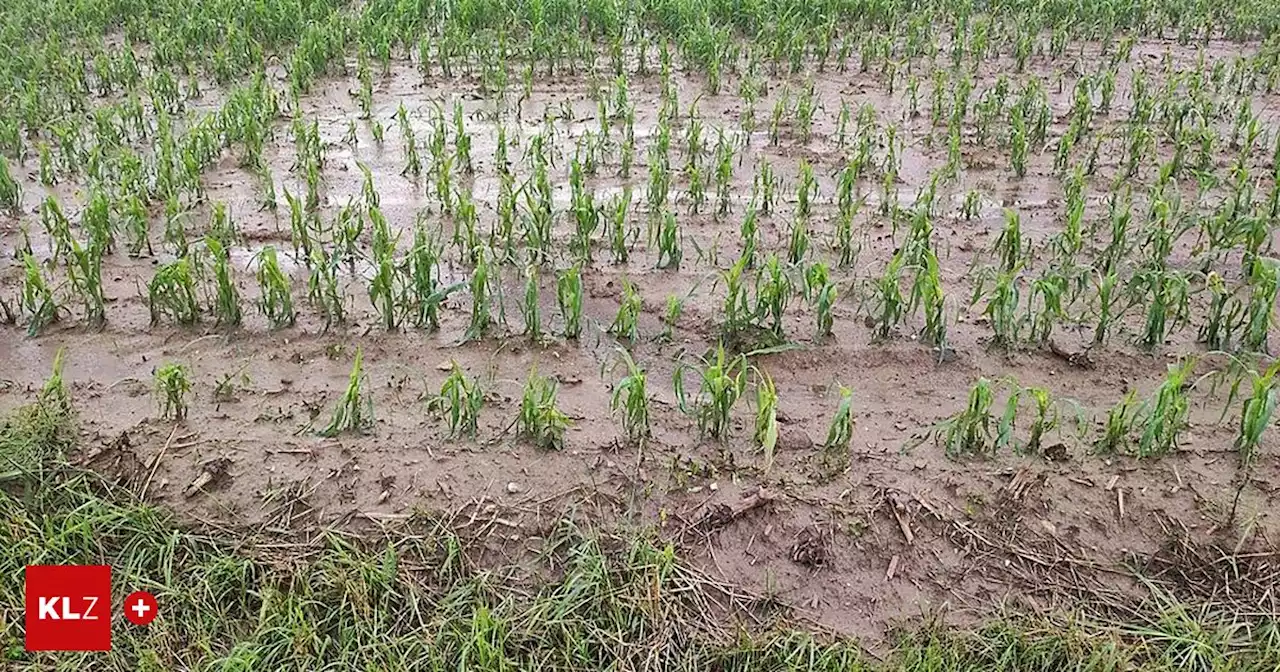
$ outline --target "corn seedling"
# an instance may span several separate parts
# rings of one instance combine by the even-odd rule
[[[190,257],[185,257],[158,268],[147,288],[151,325],[157,324],[166,316],[180,325],[192,325],[199,321],[200,310],[196,295],[195,282],[192,272],[192,262]]]
[[[1109,410],[1103,426],[1103,434],[1094,444],[1095,452],[1106,455],[1119,453],[1125,451],[1129,446],[1133,429],[1137,419],[1137,411],[1136,392],[1130,389],[1121,400]]]
[[[324,437],[331,438],[350,431],[365,432],[372,428],[374,421],[372,395],[366,389],[368,384],[362,366],[362,348],[358,347],[355,353],[353,365],[347,386],[339,400],[329,423],[318,433]]]
[[[483,338],[493,322],[492,303],[497,297],[493,297],[493,289],[492,285],[496,284],[496,279],[490,277],[491,267],[486,254],[481,249],[468,284],[472,299],[472,306],[470,322],[465,336],[466,340]]]
[[[478,428],[478,417],[484,401],[484,395],[478,378],[468,379],[457,362],[453,360],[451,372],[442,385],[438,396],[432,398],[428,403],[428,408],[441,412],[450,428],[450,437],[465,434],[474,438]]]
[[[1245,349],[1255,352],[1265,352],[1267,348],[1268,333],[1275,320],[1274,315],[1277,296],[1277,284],[1280,278],[1274,261],[1257,256],[1253,261],[1249,279],[1249,288],[1250,292],[1243,332],[1242,344]]]
[[[663,325],[663,330],[657,339],[662,342],[670,342],[673,338],[673,330],[678,323],[683,310],[684,299],[673,294],[668,296],[665,305],[664,311],[661,317]]]
[[[538,448],[556,450],[563,448],[564,434],[571,424],[569,417],[556,407],[558,384],[554,378],[543,377],[534,370],[530,373],[523,392],[519,413],[515,424],[519,435],[530,441]]]
[[[68,281],[74,292],[80,297],[84,307],[86,323],[90,326],[99,329],[106,321],[105,303],[101,278],[102,268],[102,257],[100,251],[94,246],[83,247],[73,238],[67,266]]]
[[[1211,350],[1230,350],[1239,330],[1246,322],[1244,305],[1234,293],[1229,291],[1223,278],[1215,272],[1210,272],[1206,277],[1205,286],[1210,295],[1208,311],[1205,323],[1198,332],[1198,338]]]
[[[825,473],[834,474],[844,470],[850,462],[850,448],[854,423],[852,404],[853,396],[852,389],[841,385],[840,389],[840,401],[829,425],[828,433],[823,445],[822,460]]]
[[[1196,363],[1194,358],[1188,357],[1175,364],[1169,365],[1167,376],[1148,401],[1144,403],[1140,416],[1144,429],[1138,441],[1137,456],[1141,458],[1164,455],[1177,449],[1179,436],[1188,425],[1190,405],[1188,391],[1191,385],[1188,379]]]
[[[943,446],[946,456],[953,459],[968,455],[989,456],[994,454],[996,446],[992,433],[993,417],[991,413],[994,402],[994,391],[992,383],[985,378],[979,378],[970,391],[965,409],[938,424],[932,431],[935,441]]]
[[[258,253],[256,275],[260,289],[260,297],[258,303],[259,310],[268,320],[272,328],[290,327],[294,324],[296,317],[294,310],[289,280],[280,267],[274,246],[267,246]]]
[[[238,327],[242,320],[239,292],[234,281],[228,252],[216,238],[208,238],[206,242],[210,255],[213,259],[213,274],[215,286],[214,293],[213,310],[217,326]]]
[[[638,339],[638,319],[642,309],[642,300],[634,284],[624,277],[622,283],[622,297],[615,319],[607,331],[618,337],[626,339],[633,343]]]
[[[182,420],[186,418],[188,407],[186,398],[191,389],[190,373],[188,368],[184,365],[176,363],[172,363],[159,367],[155,372],[155,392],[159,402],[162,419]]]
[[[775,453],[779,430],[777,411],[778,396],[775,384],[767,373],[757,370],[755,426],[754,438],[761,448],[764,458],[764,464],[763,468],[766,473],[772,468],[775,458]]]
[[[930,249],[925,251],[923,271],[917,274],[913,292],[919,292],[925,317],[925,324],[922,335],[926,342],[930,343],[938,350],[940,359],[944,356],[947,349],[947,331],[945,309],[945,296],[942,289],[939,264],[934,252]]]
[[[1014,210],[1008,209],[1004,210],[1005,222],[1004,227],[993,245],[992,253],[1000,263],[1001,271],[1010,272],[1022,264],[1024,256],[1023,240],[1021,230],[1020,215]]]
[[[1190,317],[1189,296],[1189,278],[1181,272],[1154,269],[1138,273],[1134,278],[1135,288],[1149,296],[1149,301],[1144,330],[1139,340],[1139,346],[1149,351],[1163,344],[1173,330],[1185,324]]]
[[[536,264],[529,264],[525,270],[525,286],[523,299],[520,304],[520,308],[524,321],[524,334],[536,342],[542,340],[542,329],[541,325],[539,276]]]
[[[1059,418],[1048,390],[1036,387],[1023,388],[1022,392],[1030,396],[1034,405],[1034,415],[1031,425],[1029,438],[1024,452],[1031,454],[1039,454],[1042,448],[1042,444],[1045,434],[1053,430],[1058,426]]]
[[[679,224],[674,215],[669,210],[663,216],[657,239],[659,254],[656,268],[678,270],[683,256],[682,247],[682,235]]]
[[[560,272],[556,282],[556,292],[557,302],[561,316],[564,322],[564,337],[571,339],[576,339],[581,335],[582,322],[583,289],[580,266],[572,266]]]
[[[793,290],[791,280],[783,270],[776,255],[771,255],[766,261],[764,267],[757,277],[757,304],[755,315],[769,316],[771,332],[779,338],[784,337],[783,318]]]
[[[19,308],[30,316],[28,336],[36,336],[49,324],[57,320],[62,309],[55,296],[53,288],[40,269],[39,264],[31,253],[23,253],[24,274],[19,303]]]
[[[806,282],[816,316],[816,334],[818,338],[824,338],[831,335],[834,322],[833,310],[838,294],[835,283],[829,278],[826,264],[818,263],[810,267],[806,274]]]
[[[59,348],[55,356],[50,376],[45,382],[38,396],[38,400],[42,407],[54,409],[64,415],[70,413],[72,409],[70,395],[63,376],[65,360],[65,348]]]
[[[311,271],[308,280],[308,299],[313,306],[318,308],[325,322],[325,331],[337,324],[343,324],[345,320],[345,298],[337,277],[338,261],[335,257],[329,255],[318,245],[313,251],[310,265]]]
[[[680,408],[684,412],[694,416],[700,432],[715,439],[724,440],[728,439],[732,408],[745,391],[746,358],[740,354],[729,360],[723,347],[718,345],[714,358],[698,367],[682,363],[677,366],[673,375],[673,383]],[[691,369],[699,376],[700,389],[690,406],[684,388],[684,372]]]
[[[1238,434],[1234,445],[1246,467],[1251,467],[1256,459],[1263,433],[1271,424],[1280,396],[1277,390],[1277,372],[1280,372],[1280,362],[1276,362],[1260,373],[1251,369],[1246,372],[1251,388],[1251,396],[1244,400],[1241,408]],[[1242,379],[1233,384],[1232,397],[1236,396],[1236,391]]]
[[[649,399],[646,389],[646,372],[638,366],[627,351],[622,348],[616,348],[626,369],[626,375],[616,383],[610,401],[611,412],[621,412],[621,422],[624,435],[633,443],[641,443],[650,436]]]
[[[0,207],[15,215],[20,212],[23,198],[23,191],[21,185],[16,182],[12,176],[7,159],[0,157]]]
[[[873,280],[871,290],[873,305],[871,316],[873,339],[880,341],[889,339],[897,325],[902,321],[905,315],[905,302],[901,290],[901,277],[904,261],[900,251],[894,255],[879,278]]]

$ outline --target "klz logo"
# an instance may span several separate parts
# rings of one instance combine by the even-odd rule
[[[107,566],[68,566],[27,566],[25,576],[25,621],[26,631],[25,646],[28,651],[110,651],[111,641],[111,569]]]

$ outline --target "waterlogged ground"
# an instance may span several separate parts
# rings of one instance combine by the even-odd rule
[[[689,214],[679,173],[673,195],[685,241],[680,270],[656,270],[657,251],[644,245],[647,150],[658,122],[659,76],[629,74],[638,149],[630,178],[619,177],[616,151],[586,181],[601,203],[632,189],[631,219],[642,233],[627,264],[614,264],[603,240],[585,274],[587,328],[579,342],[562,340],[550,269],[541,283],[546,343],[521,337],[519,270],[504,269],[506,325],[489,338],[463,343],[471,304],[464,291],[446,301],[438,333],[384,331],[371,308],[361,265],[344,276],[352,322],[329,330],[306,302],[306,271],[292,259],[285,191],[303,193],[287,119],[279,119],[266,154],[281,203],[276,213],[261,209],[262,183],[229,152],[205,174],[206,203],[193,204],[186,230],[193,240],[206,230],[211,203],[224,202],[247,243],[233,252],[242,297],[256,299],[255,254],[268,244],[280,249],[300,311],[297,326],[273,332],[247,302],[245,326],[235,332],[151,324],[142,288],[172,253],[158,245],[164,212],[154,212],[155,257],[133,259],[119,251],[104,262],[108,325],[99,332],[81,327],[76,309],[34,339],[19,325],[0,330],[0,408],[32,400],[61,348],[85,436],[76,460],[117,479],[143,497],[208,525],[287,531],[305,540],[314,530],[391,524],[421,511],[445,514],[464,536],[484,539],[485,562],[520,560],[537,551],[563,515],[606,528],[656,526],[709,575],[788,607],[792,615],[875,642],[897,621],[943,611],[963,623],[1007,604],[1033,610],[1073,606],[1085,591],[1104,609],[1121,610],[1138,585],[1126,568],[1138,567],[1177,583],[1163,563],[1175,558],[1171,537],[1268,554],[1277,535],[1280,470],[1270,435],[1248,483],[1242,482],[1234,447],[1237,405],[1207,377],[1192,391],[1191,423],[1176,454],[1145,461],[1091,453],[1101,418],[1131,388],[1144,399],[1179,355],[1203,351],[1194,336],[1205,302],[1196,298],[1191,323],[1150,355],[1130,343],[1142,323],[1141,309],[1131,310],[1107,345],[1076,359],[1094,337],[1087,306],[1074,307],[1084,324],[1060,324],[1051,349],[993,350],[982,304],[968,308],[976,276],[1011,207],[1021,213],[1024,235],[1036,250],[1063,227],[1063,188],[1053,169],[1053,147],[1030,153],[1026,177],[1013,177],[1006,148],[966,146],[959,181],[939,187],[934,233],[952,325],[946,354],[917,341],[918,315],[887,342],[873,342],[867,323],[867,280],[880,274],[902,237],[878,211],[884,190],[876,176],[860,181],[859,252],[851,268],[837,268],[831,245],[836,216],[836,175],[848,156],[835,139],[841,102],[874,108],[878,125],[898,124],[903,164],[893,191],[907,208],[947,159],[945,131],[930,122],[931,69],[921,70],[916,117],[901,78],[891,93],[884,74],[857,70],[813,73],[818,110],[808,142],[783,121],[778,144],[770,144],[769,115],[778,96],[796,96],[803,77],[770,76],[749,138],[743,134],[737,75],[712,95],[699,76],[677,76],[682,124],[673,135],[673,158],[694,103],[710,148],[719,129],[738,144],[727,217],[716,217],[714,182],[701,214]],[[556,208],[569,207],[568,169],[576,139],[599,128],[585,75],[536,78],[527,100],[516,90],[500,100],[469,79],[427,79],[409,62],[394,62],[388,74],[375,73],[374,117],[387,128],[381,144],[357,113],[354,77],[324,80],[301,101],[306,121],[316,121],[325,149],[323,220],[362,194],[359,161],[371,170],[386,217],[407,246],[418,214],[452,232],[424,179],[402,176],[406,160],[393,114],[403,104],[420,142],[430,136],[432,111],[461,99],[477,174],[458,183],[477,200],[483,230],[497,220],[496,118],[504,121],[517,183],[528,177],[527,140],[554,120]],[[812,165],[819,184],[809,259],[829,262],[840,291],[832,337],[816,340],[812,306],[793,297],[784,324],[794,348],[752,360],[777,385],[781,426],[776,457],[769,466],[752,440],[752,406],[739,402],[729,442],[700,440],[693,419],[680,411],[671,379],[679,361],[691,362],[714,346],[724,290],[718,275],[737,259],[756,165],[763,158],[784,181],[777,213],[761,216],[761,249],[785,253],[800,160]],[[1046,456],[1019,457],[1007,449],[992,459],[948,460],[928,431],[962,407],[978,378],[1049,390],[1061,421],[1045,440]],[[1158,83],[1164,68],[1195,68],[1197,58],[1227,63],[1252,47],[1212,43],[1202,50],[1144,39],[1121,71],[1110,116],[1100,124],[1099,172],[1088,181],[1086,218],[1105,220],[1087,249],[1105,246],[1107,200],[1120,171],[1132,70],[1141,67]],[[39,186],[34,160],[20,171],[26,193],[22,217],[0,216],[0,292],[16,295],[23,271],[14,254],[26,228],[34,251],[48,254],[36,208],[52,192],[74,222],[86,196],[80,185]],[[574,421],[561,452],[544,452],[516,439],[512,426],[526,376],[532,369],[560,380],[559,405]],[[985,63],[974,91],[983,91],[1007,70],[1014,96],[1028,77],[1044,79],[1052,107],[1051,142],[1065,130],[1078,70],[1091,68],[1098,46],[1086,45],[1053,62],[1041,56],[1021,75],[1003,60]],[[609,406],[621,346],[649,372],[653,437],[641,450],[626,443]],[[424,399],[438,391],[453,362],[482,379],[486,395],[477,440],[454,438]],[[356,349],[361,347],[377,424],[367,435],[316,436],[345,388]],[[194,385],[188,418],[179,423],[160,419],[151,372],[169,361],[189,365]],[[831,474],[820,458],[841,385],[852,388],[855,423],[848,467]],[[626,278],[644,297],[638,343],[620,342],[605,331],[615,316]],[[683,314],[667,339],[660,318],[669,295],[686,296]],[[1274,133],[1280,96],[1258,93],[1252,108]],[[442,272],[447,282],[463,281],[470,272],[450,246]],[[554,233],[564,267],[573,223],[561,210]],[[1137,214],[1156,170],[1147,166],[1131,184]],[[1189,265],[1196,241],[1191,233],[1178,240],[1170,263]],[[210,84],[192,110],[214,109],[227,95]],[[968,191],[982,194],[975,218],[959,216]],[[1269,174],[1269,148],[1249,157],[1257,176]],[[1257,611],[1274,610],[1274,595],[1258,590]],[[1196,370],[1207,375],[1223,362],[1210,356]],[[1224,148],[1215,168],[1224,175],[1233,155]],[[1222,192],[1211,188],[1203,202],[1217,204]],[[1239,263],[1219,271],[1238,281]],[[344,140],[353,119],[358,143]],[[1211,585],[1179,584],[1192,594]],[[1189,179],[1187,203],[1198,197]]]

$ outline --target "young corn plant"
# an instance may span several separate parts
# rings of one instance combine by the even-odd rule
[[[1100,346],[1106,343],[1111,332],[1114,324],[1120,317],[1124,309],[1116,310],[1120,298],[1116,292],[1119,280],[1118,274],[1113,271],[1101,276],[1095,280],[1097,303],[1097,319],[1094,329],[1093,346]]]
[[[931,430],[935,442],[943,446],[947,457],[954,459],[966,456],[990,456],[995,454],[996,444],[992,432],[992,426],[995,420],[992,414],[995,395],[993,384],[987,378],[979,378],[970,391],[965,409],[940,423]]]
[[[102,258],[100,251],[92,245],[83,247],[73,238],[67,266],[68,281],[74,293],[81,298],[84,308],[86,323],[93,328],[101,328],[106,322],[105,299],[101,280]]]
[[[63,374],[65,362],[65,348],[60,348],[56,352],[50,377],[46,380],[38,396],[39,403],[42,407],[53,409],[64,415],[70,413],[72,409],[71,398]]]
[[[569,417],[556,407],[558,384],[554,378],[544,377],[532,370],[524,388],[519,413],[516,422],[517,432],[521,437],[531,441],[538,448],[550,450],[559,450],[563,448],[564,435],[571,424]]]
[[[528,336],[532,341],[537,342],[541,341],[543,336],[541,323],[539,274],[537,265],[529,264],[525,270],[525,289],[523,299],[520,305],[521,312],[524,320],[524,335]]]
[[[668,343],[672,341],[674,336],[673,331],[679,321],[683,310],[684,298],[671,294],[667,298],[661,320],[663,326],[663,330],[657,339],[663,343]]]
[[[356,351],[348,385],[340,398],[329,423],[319,433],[322,437],[331,438],[346,432],[366,432],[373,427],[374,422],[372,393],[368,390],[368,383],[362,367],[362,348],[358,347]]]
[[[831,336],[834,322],[833,309],[838,296],[838,291],[836,285],[829,277],[826,265],[822,263],[817,263],[810,267],[806,274],[806,282],[815,313],[817,325],[816,332],[817,338],[821,339]]]
[[[1010,272],[1022,265],[1024,258],[1024,246],[1021,228],[1020,216],[1015,210],[1007,208],[1004,212],[1005,218],[1005,226],[993,245],[992,254],[999,261],[1001,270]]]
[[[324,331],[326,332],[335,324],[344,324],[346,315],[346,304],[343,291],[339,283],[337,272],[339,261],[335,256],[330,256],[320,245],[312,251],[311,272],[308,279],[308,301],[319,310],[325,322]]]
[[[1126,450],[1130,444],[1132,433],[1137,420],[1138,405],[1136,399],[1136,390],[1130,389],[1121,400],[1109,410],[1103,425],[1103,434],[1094,443],[1094,451],[1099,454],[1107,455],[1120,453]]]
[[[657,241],[659,254],[657,268],[679,270],[683,255],[682,248],[682,234],[680,225],[673,214],[669,211],[663,214],[661,225],[658,232]]]
[[[1168,366],[1167,376],[1151,397],[1143,405],[1140,415],[1144,429],[1137,444],[1137,456],[1141,458],[1165,455],[1177,449],[1179,436],[1187,428],[1190,407],[1189,390],[1194,384],[1188,379],[1197,361],[1191,357],[1187,357],[1179,362]]]
[[[442,384],[439,395],[429,399],[428,409],[440,412],[448,424],[451,438],[464,434],[473,438],[477,435],[479,414],[484,402],[484,394],[478,378],[468,379],[457,362],[453,360],[450,374]]]
[[[487,256],[482,250],[479,255],[468,284],[472,298],[472,306],[470,323],[464,338],[470,340],[483,338],[492,324],[493,319],[492,310],[492,304],[494,300],[492,286],[496,281],[490,277],[491,269]]]
[[[1051,396],[1047,389],[1036,387],[1023,388],[1023,393],[1031,397],[1034,407],[1034,414],[1027,443],[1023,452],[1027,454],[1039,454],[1042,449],[1042,445],[1045,435],[1058,427],[1059,418]]]
[[[1138,273],[1134,278],[1135,289],[1149,296],[1149,301],[1144,330],[1138,342],[1139,346],[1146,350],[1150,351],[1163,344],[1172,332],[1186,323],[1190,316],[1190,287],[1189,278],[1183,273],[1153,269]]]
[[[917,274],[913,291],[919,294],[925,317],[925,325],[921,334],[925,341],[933,345],[938,351],[940,360],[945,354],[948,347],[945,308],[945,298],[940,279],[940,268],[936,255],[932,249],[927,249],[923,255],[924,263],[922,271]]]
[[[872,281],[871,292],[873,307],[870,317],[872,321],[872,338],[877,341],[888,340],[897,326],[905,318],[906,304],[901,289],[901,278],[904,262],[903,255],[899,251],[892,258],[881,275]]]
[[[988,272],[978,278],[969,306],[975,305],[978,299],[984,295],[984,289],[990,274],[995,276],[990,293],[986,295],[987,303],[982,314],[987,317],[993,332],[991,343],[992,347],[1007,348],[1015,348],[1020,341],[1023,321],[1018,309],[1020,304],[1021,290],[1021,280],[1017,267],[1012,271]],[[989,267],[986,271],[994,270]]]
[[[642,300],[634,284],[625,277],[622,281],[622,296],[618,311],[614,321],[608,329],[608,332],[620,338],[624,338],[633,343],[638,339],[638,319],[642,309]]]
[[[583,289],[580,266],[572,266],[560,272],[557,278],[556,287],[557,302],[561,316],[564,322],[564,336],[569,339],[576,339],[580,337],[582,330]]]
[[[277,254],[273,246],[267,246],[257,255],[258,267],[256,274],[261,293],[258,303],[259,311],[266,317],[272,328],[290,327],[295,323],[296,315],[294,310],[289,280],[279,265]]]
[[[1205,286],[1210,295],[1209,305],[1205,323],[1198,332],[1198,338],[1211,350],[1229,351],[1238,336],[1238,332],[1246,322],[1245,307],[1241,300],[1229,290],[1223,278],[1217,272],[1210,272],[1206,277]]]
[[[217,326],[238,327],[242,321],[242,314],[239,292],[234,280],[228,252],[216,238],[207,238],[206,244],[213,259],[214,295],[213,310]]]
[[[1249,277],[1249,289],[1250,293],[1247,308],[1242,340],[1243,348],[1253,352],[1266,352],[1269,331],[1275,320],[1274,316],[1278,282],[1280,276],[1274,261],[1258,257],[1253,260]]]
[[[15,181],[11,174],[7,159],[0,157],[0,206],[13,215],[17,215],[21,210],[23,195],[23,190],[20,184]]]
[[[728,440],[732,409],[745,390],[746,358],[740,354],[729,360],[723,347],[719,345],[712,360],[703,362],[701,367],[680,363],[673,374],[673,384],[679,405],[682,411],[695,417],[700,433],[718,440]],[[699,376],[700,387],[691,407],[683,387],[685,371],[691,369]]]
[[[190,257],[184,257],[173,262],[159,266],[147,288],[147,296],[151,325],[157,324],[166,317],[181,325],[191,325],[199,322],[200,312]]]
[[[441,243],[420,222],[415,228],[414,244],[407,257],[408,305],[411,323],[418,328],[433,331],[439,328],[439,308],[448,296],[464,287],[465,283],[456,283],[444,288],[439,281],[439,264],[442,251]]]
[[[1280,398],[1277,388],[1277,374],[1280,370],[1279,360],[1260,373],[1248,368],[1246,375],[1251,385],[1251,396],[1244,400],[1240,413],[1239,429],[1234,445],[1245,467],[1249,469],[1255,462],[1263,434],[1270,425]],[[1240,378],[1233,386],[1231,397],[1236,396],[1237,389],[1244,378]]]
[[[381,318],[384,327],[388,332],[398,329],[407,304],[402,273],[389,254],[385,254],[374,262],[374,272],[371,278],[368,293],[371,304]]]
[[[617,348],[622,363],[626,368],[626,375],[616,383],[610,401],[611,412],[617,413],[621,410],[621,422],[623,433],[629,441],[642,446],[651,434],[649,408],[650,400],[646,390],[646,372],[638,366],[629,353],[624,348]]]
[[[840,401],[830,423],[827,436],[823,445],[822,458],[824,472],[828,474],[836,474],[848,467],[851,458],[850,447],[854,423],[852,404],[853,398],[853,389],[840,385]]]
[[[53,288],[40,269],[40,265],[31,253],[23,253],[24,274],[21,292],[19,299],[19,310],[30,315],[27,334],[33,337],[37,335],[47,326],[56,321],[63,308],[58,302]]]
[[[779,339],[785,338],[783,319],[793,291],[791,279],[784,271],[776,255],[770,255],[757,278],[757,300],[756,315],[769,317],[771,333]]]
[[[775,453],[779,430],[779,424],[777,414],[778,397],[776,387],[772,379],[767,373],[756,370],[757,380],[755,388],[756,392],[756,405],[754,438],[759,445],[763,453],[764,461],[763,469],[767,474],[771,469],[775,459]]]
[[[182,420],[186,418],[188,408],[187,401],[187,396],[191,389],[190,372],[186,366],[178,363],[169,363],[158,368],[154,373],[155,385],[155,393],[159,402],[162,419]]]

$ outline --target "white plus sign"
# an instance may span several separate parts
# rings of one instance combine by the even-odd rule
[[[139,618],[144,618],[146,614],[151,608],[140,598],[137,603],[130,608],[138,615]]]

